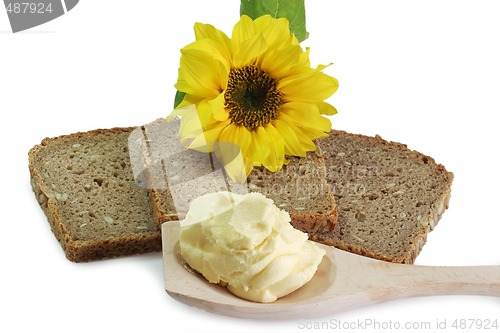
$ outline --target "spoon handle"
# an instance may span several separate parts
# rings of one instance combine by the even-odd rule
[[[347,302],[349,307],[375,303],[395,299],[409,297],[441,295],[467,295],[500,296],[500,265],[456,267],[452,266],[422,266],[406,264],[398,264],[371,259],[335,249],[328,249],[327,252],[337,268],[335,281],[330,287],[325,298],[342,296],[343,302]]]
[[[473,295],[500,296],[500,266],[480,266],[458,267],[437,267],[423,266],[391,265],[391,268],[381,284],[390,289],[394,293],[401,293],[396,297],[415,296],[438,295]]]

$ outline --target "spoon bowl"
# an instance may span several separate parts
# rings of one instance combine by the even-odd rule
[[[500,296],[500,266],[446,267],[433,267],[390,263],[357,255],[328,246],[317,244],[326,250],[326,254],[312,279],[299,289],[271,303],[256,303],[239,298],[220,285],[210,283],[202,276],[191,269],[180,255],[179,240],[180,222],[166,222],[162,226],[165,289],[169,295],[180,302],[216,313],[235,317],[271,319],[304,318],[319,317],[350,309],[399,298],[434,295],[451,295],[455,294],[470,295]]]

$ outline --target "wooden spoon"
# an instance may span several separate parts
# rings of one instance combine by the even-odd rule
[[[432,295],[473,295],[500,296],[500,266],[442,267],[430,267],[390,263],[357,255],[320,244],[327,252],[313,278],[305,285],[292,293],[272,303],[257,303],[238,298],[221,286],[210,283],[199,274],[190,269],[181,257],[178,242],[180,226],[178,222],[166,222],[162,226],[165,288],[168,294],[178,301],[216,313],[237,317],[278,319],[293,318],[308,318],[322,316],[345,310],[398,298]]]

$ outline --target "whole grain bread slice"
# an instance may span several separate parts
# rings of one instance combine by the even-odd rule
[[[333,195],[326,181],[326,169],[322,157],[313,151],[304,158],[289,157],[289,162],[281,171],[273,173],[261,168],[254,169],[243,186],[231,181],[218,161],[211,153],[203,153],[187,149],[181,145],[178,135],[180,123],[176,118],[170,121],[159,119],[144,126],[142,135],[137,133],[137,146],[144,150],[144,167],[148,169],[151,192],[152,211],[159,227],[164,222],[182,219],[185,215],[192,200],[201,195],[218,191],[230,191],[241,194],[252,192],[259,192],[272,199],[277,206],[290,213],[292,226],[305,232],[326,232],[334,229],[337,218],[337,212]],[[135,174],[141,174],[140,170]]]
[[[128,149],[128,137],[134,128],[113,128],[96,130],[52,138],[47,138],[29,151],[29,166],[32,187],[38,202],[48,219],[51,229],[65,252],[68,259],[75,262],[82,262],[105,258],[143,253],[161,250],[161,236],[150,211],[148,190],[135,184]]]
[[[319,148],[324,157],[327,170],[327,179],[332,188],[338,209],[338,221],[336,229],[331,232],[310,234],[310,239],[355,253],[387,261],[401,263],[413,263],[426,241],[427,235],[437,224],[449,203],[453,175],[430,157],[409,149],[403,144],[387,141],[378,136],[371,137],[333,130],[328,138],[319,140]]]

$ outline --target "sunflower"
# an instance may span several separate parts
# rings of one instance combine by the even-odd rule
[[[309,49],[303,50],[295,36],[290,32],[288,20],[283,18],[275,19],[268,15],[253,20],[244,14],[233,29],[231,38],[211,25],[196,23],[194,28],[196,40],[182,49],[176,90],[185,93],[184,99],[171,116],[181,116],[180,138],[188,148],[206,152],[215,152],[233,180],[243,182],[254,166],[262,166],[273,172],[279,171],[286,162],[286,156],[305,156],[306,152],[316,150],[314,139],[328,136],[331,126],[330,120],[322,115],[332,115],[336,113],[335,108],[324,101],[338,89],[338,81],[321,71],[327,66],[310,67]]]

